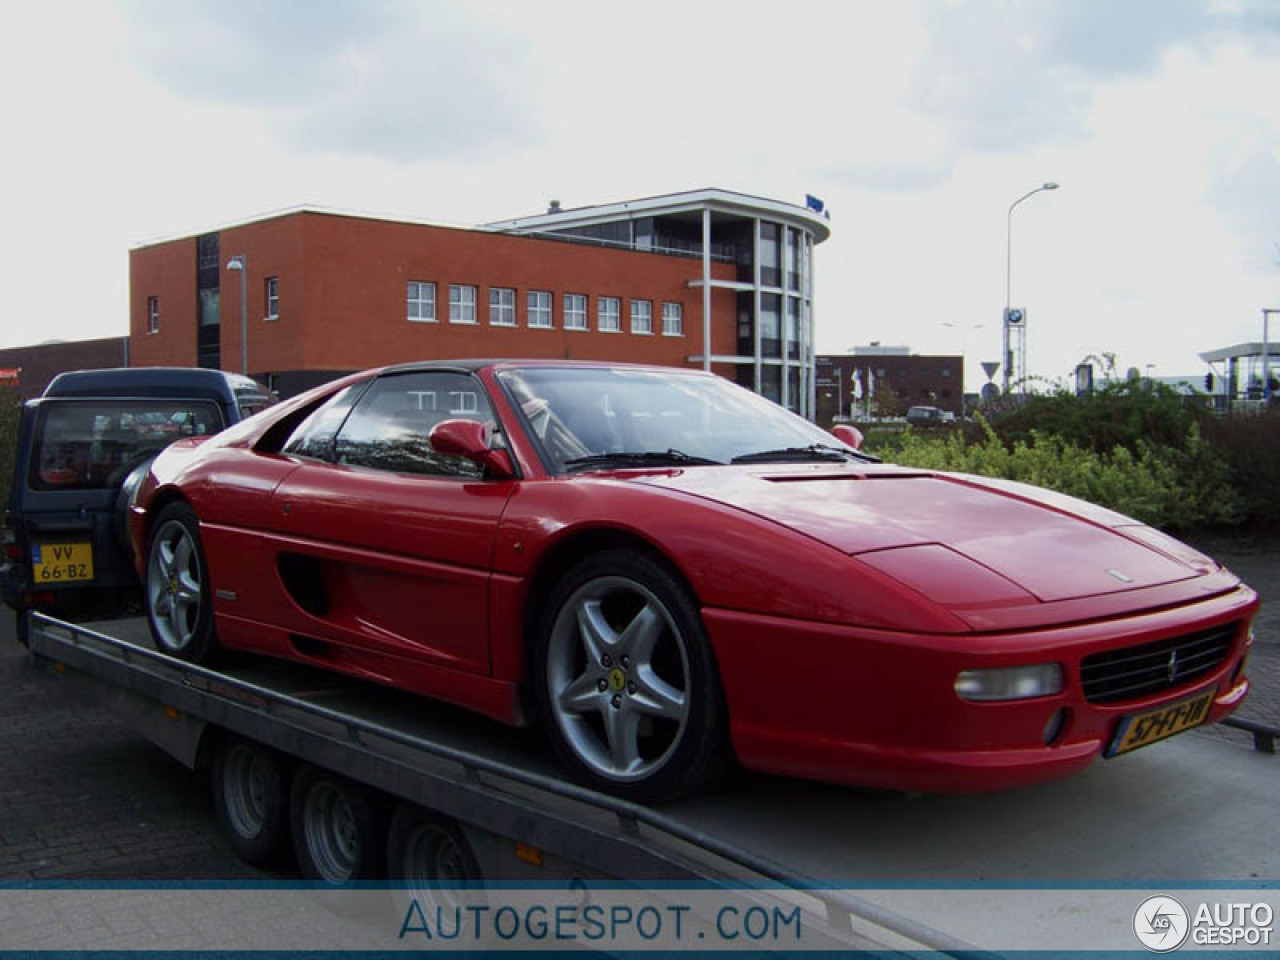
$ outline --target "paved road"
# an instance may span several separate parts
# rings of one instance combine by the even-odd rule
[[[192,773],[117,723],[111,714],[72,697],[51,695],[48,681],[32,669],[13,637],[12,618],[0,609],[0,879],[245,879],[277,876],[243,864],[228,851],[217,832],[207,778]],[[1198,543],[1258,589],[1269,604],[1257,622],[1257,642],[1249,670],[1256,689],[1239,715],[1280,727],[1280,544],[1217,539]],[[1245,735],[1219,727],[1209,735],[1245,741]]]

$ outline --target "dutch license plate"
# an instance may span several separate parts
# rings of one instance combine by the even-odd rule
[[[32,549],[32,574],[34,583],[40,585],[93,580],[94,575],[92,545],[86,542],[36,544]]]
[[[1210,690],[1196,696],[1165,707],[1124,717],[1106,753],[1108,757],[1118,755],[1158,741],[1203,723],[1208,716],[1215,691]]]

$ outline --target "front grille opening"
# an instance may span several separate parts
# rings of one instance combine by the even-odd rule
[[[1225,661],[1238,628],[1237,622],[1136,646],[1089,655],[1081,661],[1081,678],[1086,699],[1092,703],[1110,703],[1143,697],[1190,683],[1211,673]]]

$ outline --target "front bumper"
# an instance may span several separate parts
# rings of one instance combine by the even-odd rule
[[[1047,629],[993,634],[932,635],[902,634],[778,618],[719,609],[704,609],[703,616],[715,650],[728,703],[734,747],[743,766],[760,771],[882,788],[931,792],[974,792],[1006,788],[1061,777],[1081,770],[1106,750],[1123,718],[1213,690],[1206,722],[1213,723],[1230,714],[1249,692],[1242,669],[1249,639],[1249,623],[1259,603],[1253,591],[1242,586],[1216,597],[1159,611]],[[1210,672],[1150,696],[1106,704],[1088,702],[1080,681],[1080,661],[1089,654],[1135,646],[1225,624],[1235,624],[1232,642],[1223,660]],[[1044,663],[1061,663],[1065,679],[1062,693],[1030,699],[995,702],[965,702],[954,692],[955,677],[964,670]]]

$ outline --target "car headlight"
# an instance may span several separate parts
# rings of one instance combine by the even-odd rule
[[[1041,697],[1060,693],[1063,688],[1063,674],[1060,664],[1048,663],[1026,666],[967,670],[959,673],[955,682],[956,693],[963,699],[971,701],[1001,701]]]

